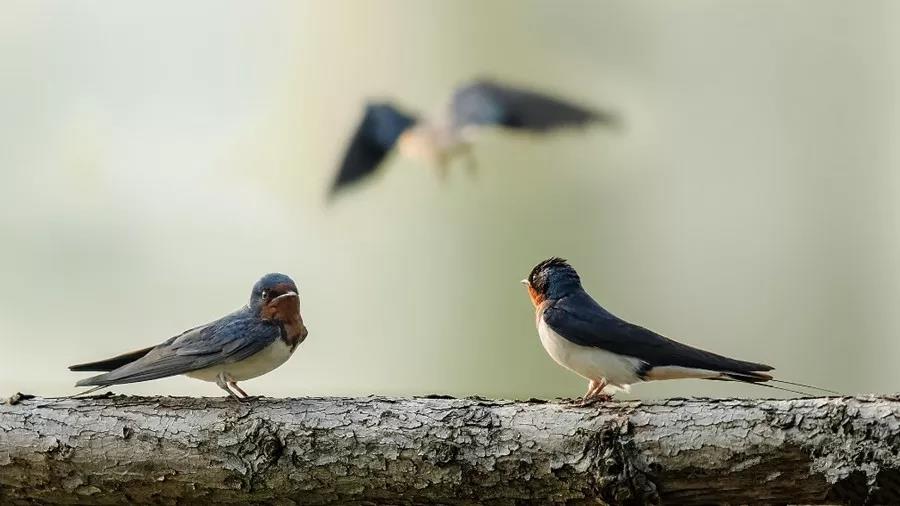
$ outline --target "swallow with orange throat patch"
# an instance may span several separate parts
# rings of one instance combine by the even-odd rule
[[[110,386],[145,381],[178,375],[214,382],[231,397],[239,400],[249,396],[236,384],[270,372],[287,361],[309,334],[300,313],[300,304],[297,286],[291,278],[283,274],[272,273],[264,276],[254,285],[247,305],[213,322],[190,329],[160,344],[100,361],[70,366],[71,371],[106,371],[105,373],[78,381],[76,386],[91,386],[95,387],[78,395],[82,395]]]
[[[774,367],[765,364],[734,359],[689,346],[665,337],[645,328],[620,319],[602,307],[583,289],[579,275],[564,259],[554,257],[540,262],[522,282],[526,287],[535,309],[537,330],[543,347],[555,362],[589,381],[588,389],[583,398],[583,402],[612,399],[606,391],[627,390],[631,384],[648,381],[687,378],[746,382],[803,395],[810,395],[802,391],[771,385],[772,382],[837,394],[835,392],[808,385],[777,380],[769,373]]]

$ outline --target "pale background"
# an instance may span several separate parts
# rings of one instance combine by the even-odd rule
[[[286,366],[243,386],[249,393],[276,396],[440,393],[525,398],[581,395],[586,383],[555,365],[540,348],[530,304],[518,282],[540,260],[553,254],[570,258],[593,296],[619,315],[699,347],[776,366],[782,377],[851,393],[897,391],[900,353],[900,109],[900,3],[827,1],[405,2],[47,2],[2,0],[0,37],[0,393],[70,394],[81,376],[65,367],[152,344],[245,304],[251,284],[263,273],[281,270],[298,280],[310,336]],[[380,177],[326,207],[324,193],[366,97],[396,97],[413,110],[434,111],[456,83],[482,74],[557,92],[623,114],[627,127],[619,133],[597,128],[542,140],[494,134],[474,150],[482,170],[473,180],[459,167],[444,184],[429,167],[394,158]],[[637,386],[631,394],[640,397],[707,395],[770,396],[770,390],[715,382],[684,381]],[[214,384],[178,378],[117,388],[121,393],[221,395]]]

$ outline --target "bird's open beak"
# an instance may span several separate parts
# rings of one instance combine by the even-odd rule
[[[528,280],[527,279],[523,279],[519,282],[525,286],[529,286],[530,284]]]
[[[297,293],[292,291],[289,291],[285,293],[273,299],[272,298],[273,302],[283,298],[294,297],[299,297]]]
[[[293,299],[299,308],[299,295],[293,291],[289,291],[276,297],[269,301],[268,306],[274,307],[278,307],[282,304],[287,303],[291,299]]]

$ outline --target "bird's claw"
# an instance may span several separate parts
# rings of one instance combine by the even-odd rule
[[[230,395],[226,398],[233,400],[237,402],[252,402],[260,399],[265,396],[255,395],[249,396]]]
[[[570,407],[577,408],[589,407],[598,404],[609,402],[613,400],[612,396],[608,394],[600,394],[589,397],[585,397],[580,399],[572,399],[567,401]]]

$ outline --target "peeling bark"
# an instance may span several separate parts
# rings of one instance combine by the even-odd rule
[[[435,398],[343,398],[259,399],[245,403],[209,398],[118,397],[77,399],[33,399],[0,407],[0,504],[220,503],[333,504],[520,504],[524,503],[617,504],[801,503],[900,504],[900,397],[814,398],[791,400],[676,399],[650,402],[614,402],[581,408],[566,404]]]

